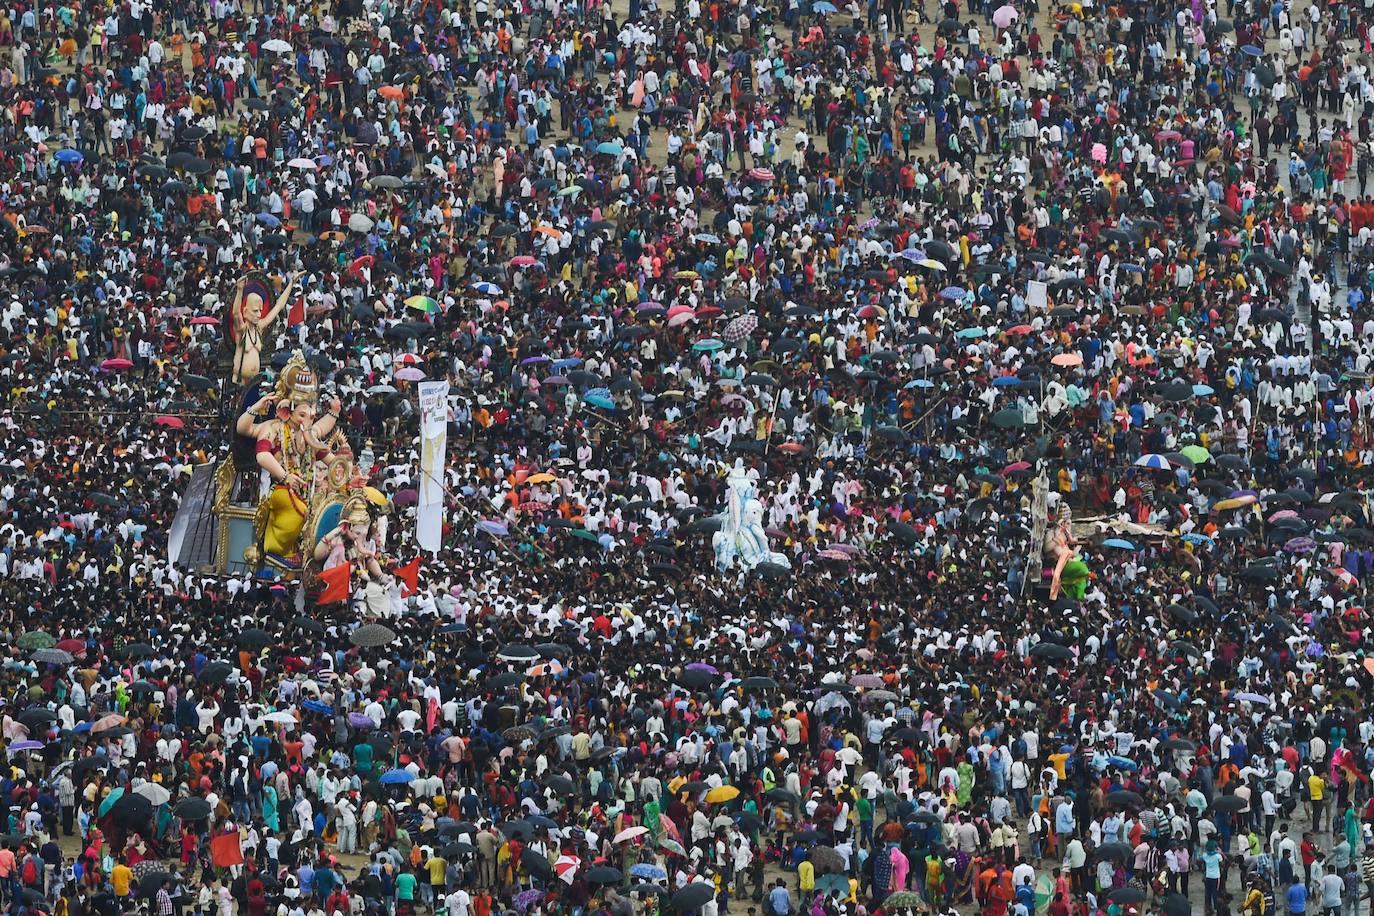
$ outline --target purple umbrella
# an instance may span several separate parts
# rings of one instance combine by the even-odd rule
[[[490,534],[497,537],[503,537],[507,536],[509,532],[506,524],[496,520],[489,520],[485,519],[478,522],[475,526],[476,530]]]
[[[560,386],[569,385],[570,381],[565,377],[561,375],[551,375],[544,379],[543,383],[549,385]]]
[[[350,712],[347,717],[349,725],[356,728],[365,729],[373,728],[375,724],[371,718],[365,714],[360,712]]]
[[[397,492],[393,498],[393,504],[397,506],[405,506],[415,504],[418,500],[418,494],[416,490],[412,489],[404,489]]]
[[[44,742],[30,739],[15,742],[9,746],[10,750],[17,751],[38,750],[45,747]]]
[[[701,662],[696,662],[686,665],[687,670],[701,670],[717,676],[720,672],[717,668],[709,664]]]
[[[1295,554],[1304,554],[1311,553],[1316,547],[1315,541],[1311,538],[1307,537],[1296,537],[1286,542],[1283,549],[1287,552]]]
[[[535,355],[521,360],[521,365],[530,365],[546,363],[550,361],[550,357],[543,355]]]

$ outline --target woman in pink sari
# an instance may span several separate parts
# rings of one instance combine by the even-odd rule
[[[893,844],[890,849],[890,859],[892,867],[891,892],[905,891],[907,887],[907,881],[910,865],[908,858],[902,851],[900,846]]]

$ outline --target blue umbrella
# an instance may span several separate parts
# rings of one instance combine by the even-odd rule
[[[700,352],[713,352],[721,349],[724,345],[723,341],[713,338],[706,338],[696,342],[693,346],[693,349]]]
[[[601,409],[612,410],[615,408],[614,402],[604,395],[592,394],[584,397],[585,403]]]
[[[1211,386],[1203,384],[1194,384],[1192,387],[1192,392],[1194,396],[1202,397],[1211,395],[1215,393],[1215,391]]]
[[[812,12],[820,14],[827,14],[837,12],[837,7],[832,3],[827,0],[820,0],[812,5]]]
[[[1017,385],[1022,380],[1017,376],[999,376],[993,380],[992,385],[1001,387]]]
[[[1135,466],[1149,469],[1160,470],[1168,470],[1173,469],[1167,458],[1158,454],[1148,453],[1139,457],[1135,462]]]
[[[384,785],[390,785],[407,784],[413,781],[415,777],[410,771],[403,769],[393,769],[386,772],[380,777],[379,782]]]
[[[617,156],[623,152],[623,145],[617,142],[603,141],[597,145],[595,151],[601,154]]]
[[[483,520],[478,522],[475,527],[477,531],[481,531],[499,537],[503,537],[509,534],[507,525],[501,522],[493,520]]]
[[[1108,547],[1132,551],[1136,549],[1135,545],[1131,542],[1120,538],[1111,538],[1103,541],[1103,546]]]
[[[1211,538],[1202,534],[1192,532],[1183,535],[1183,541],[1196,545],[1206,545],[1210,546],[1213,542]]]
[[[648,863],[640,863],[631,867],[629,872],[631,876],[651,881],[656,880],[664,880],[668,877],[666,870],[659,866]]]
[[[1145,272],[1144,266],[1140,264],[1130,263],[1124,263],[1119,265],[1118,264],[1118,269],[1132,273],[1141,274]]]
[[[980,327],[970,327],[958,331],[955,336],[962,339],[977,339],[986,336],[986,330]]]
[[[1113,755],[1107,758],[1107,762],[1112,765],[1122,769],[1135,770],[1139,768],[1137,763],[1127,758],[1121,756]]]
[[[562,373],[568,369],[580,367],[583,363],[582,358],[572,357],[555,360],[550,367],[556,372]]]
[[[64,148],[57,151],[55,155],[56,160],[63,163],[79,163],[83,161],[84,157],[80,151],[69,148]]]
[[[467,632],[468,628],[467,625],[459,622],[453,622],[439,627],[438,632],[442,634]]]
[[[943,289],[940,294],[944,298],[952,300],[957,300],[961,299],[966,295],[966,291],[962,288],[955,286],[951,286]]]
[[[925,253],[922,249],[911,248],[897,253],[892,257],[900,257],[913,262],[919,261],[925,259]]]
[[[492,283],[484,281],[479,281],[471,284],[470,288],[477,292],[486,295],[499,295],[503,292],[500,287]]]
[[[910,389],[915,388],[928,389],[934,387],[934,382],[929,379],[924,378],[920,378],[911,381],[905,384],[903,388]]]
[[[1259,57],[1263,56],[1263,50],[1258,46],[1251,44],[1242,45],[1240,49],[1243,53],[1253,57]]]
[[[258,222],[263,225],[274,229],[280,227],[281,223],[280,219],[268,212],[259,212],[255,217]]]
[[[303,709],[325,715],[332,715],[334,711],[331,705],[318,700],[306,700],[301,705]]]

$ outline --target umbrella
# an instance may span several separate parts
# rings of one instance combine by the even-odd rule
[[[389,644],[397,639],[397,634],[389,628],[380,624],[369,624],[358,628],[350,634],[350,641],[355,645],[361,647],[377,647]]]
[[[230,674],[234,671],[234,667],[227,662],[221,661],[215,661],[203,666],[198,675],[198,679],[204,683],[221,683],[227,680]]]
[[[134,789],[134,794],[144,797],[155,806],[166,804],[170,801],[171,793],[163,786],[157,783],[149,782],[144,782]]]
[[[64,665],[73,662],[73,655],[65,650],[54,647],[35,650],[30,656],[32,660],[46,664],[57,664]]]
[[[1047,658],[1057,660],[1069,660],[1073,658],[1073,653],[1068,647],[1048,642],[1040,642],[1030,649],[1029,654],[1031,658]]]
[[[616,844],[631,841],[645,835],[649,832],[647,827],[640,825],[636,825],[620,831],[615,834],[612,842]]]
[[[1108,892],[1107,897],[1111,902],[1123,905],[1138,904],[1143,902],[1146,898],[1145,890],[1132,885],[1127,885]]]
[[[1009,5],[1004,5],[993,12],[993,21],[997,28],[1002,29],[1008,29],[1019,17],[1019,13],[1015,8]]]
[[[202,820],[209,817],[212,811],[210,804],[205,799],[198,797],[190,797],[178,802],[173,811],[174,815],[185,820]]]
[[[737,787],[730,785],[724,785],[710,789],[706,794],[706,801],[709,803],[721,803],[730,801],[739,796],[740,792]]]
[[[246,648],[262,648],[271,645],[276,641],[274,637],[266,631],[260,628],[250,628],[243,631],[239,636],[239,645]]]
[[[1234,795],[1221,795],[1214,798],[1212,802],[1212,809],[1219,812],[1230,813],[1238,812],[1248,807],[1248,800]]]
[[[833,848],[829,846],[816,846],[809,850],[808,859],[813,865],[817,875],[829,873],[842,874],[845,870],[844,858]]]
[[[689,884],[674,894],[671,899],[671,907],[678,912],[685,912],[699,909],[715,898],[715,883],[703,881],[696,881]]]
[[[624,876],[620,869],[608,866],[597,866],[587,870],[584,874],[585,879],[592,884],[613,884],[622,881]]]
[[[730,343],[736,343],[746,340],[757,328],[759,323],[757,316],[750,314],[745,314],[734,318],[726,327],[722,335],[725,342]]]
[[[14,643],[21,649],[30,650],[51,648],[56,645],[57,640],[49,633],[42,631],[29,631],[22,634]]]
[[[402,785],[407,784],[413,781],[415,777],[409,770],[403,769],[391,769],[382,774],[378,781],[383,785]]]

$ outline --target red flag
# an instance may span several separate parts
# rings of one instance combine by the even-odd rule
[[[319,578],[324,587],[317,600],[317,604],[326,604],[348,600],[350,593],[349,589],[351,568],[346,562],[321,572]]]
[[[294,327],[304,323],[306,319],[306,314],[305,301],[304,297],[297,297],[291,304],[288,311],[287,320],[288,327]]]
[[[417,557],[405,565],[395,567],[393,571],[401,580],[405,587],[402,594],[404,598],[412,595],[417,591],[418,583],[418,573],[420,566],[420,559]]]
[[[210,842],[212,862],[216,867],[224,868],[244,864],[244,857],[242,851],[239,833],[236,829],[216,837]]]

